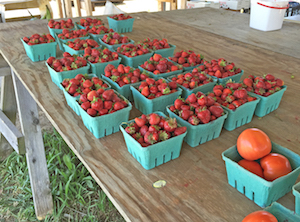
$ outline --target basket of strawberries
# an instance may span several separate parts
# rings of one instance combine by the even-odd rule
[[[189,71],[198,66],[204,62],[204,58],[203,55],[199,54],[196,54],[194,51],[190,50],[182,50],[179,52],[174,53],[174,55],[169,57],[168,58],[174,62],[175,62],[183,66],[183,70],[185,71]]]
[[[132,32],[133,26],[134,18],[132,18],[132,16],[121,13],[122,14],[118,14],[107,17],[108,23],[110,28],[116,31],[117,32],[121,33]]]

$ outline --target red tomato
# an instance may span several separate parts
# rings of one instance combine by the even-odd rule
[[[245,217],[242,221],[243,222],[278,222],[278,221],[275,216],[267,211],[260,210],[251,213]]]
[[[292,170],[289,160],[284,156],[280,154],[276,153],[271,153],[261,159],[260,162],[261,166],[263,169],[264,178],[269,181],[272,181],[291,172]]]
[[[268,136],[262,131],[258,129],[254,128],[251,128],[244,130],[239,136],[237,140],[237,150],[240,155],[245,159],[250,160],[256,160],[261,158],[265,156],[271,152],[272,146],[271,142]]]
[[[262,168],[258,162],[257,164],[257,162],[244,159],[243,159],[239,161],[238,164],[249,171],[263,178],[263,172]]]

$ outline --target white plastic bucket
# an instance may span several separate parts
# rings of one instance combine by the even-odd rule
[[[289,6],[288,5],[289,1],[265,1],[251,0],[250,22],[250,27],[256,29],[263,31],[268,31],[277,30],[282,28],[283,21],[286,10]]]

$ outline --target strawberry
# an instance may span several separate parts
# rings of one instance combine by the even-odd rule
[[[182,98],[177,98],[174,103],[175,108],[179,110],[181,109],[181,107],[184,103]]]
[[[161,119],[159,115],[155,113],[150,113],[148,119],[149,117],[149,124],[151,125],[155,125],[159,124],[159,123]]]
[[[173,132],[177,127],[177,122],[175,118],[171,118],[167,120],[164,122],[164,130],[165,130],[169,132]]]
[[[144,135],[144,139],[145,143],[151,144],[151,145],[159,141],[159,136],[158,132],[153,132],[147,131]]]
[[[164,130],[160,130],[159,132],[158,130],[159,137],[159,141],[164,141],[169,139],[170,137],[171,139],[171,133]]]
[[[188,122],[193,125],[197,125],[201,122],[200,121],[197,117],[196,115],[192,115],[188,118]]]
[[[198,112],[197,116],[202,123],[205,124],[209,122],[211,117],[211,114],[209,110],[205,108],[204,108],[199,112]]]
[[[187,128],[186,126],[181,126],[183,127],[179,127],[174,130],[174,135],[177,136],[182,134],[186,132]]]
[[[224,111],[222,107],[220,106],[213,105],[209,107],[209,111],[212,112],[210,113],[216,117],[220,117],[222,116]]]

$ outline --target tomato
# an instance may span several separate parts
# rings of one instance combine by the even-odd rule
[[[264,178],[269,181],[272,181],[291,172],[292,170],[292,168],[288,159],[284,156],[280,154],[276,153],[271,153],[261,159],[260,162],[261,166],[263,169]]]
[[[245,130],[239,135],[239,136],[237,140],[237,150],[240,155],[245,159],[250,160],[256,160],[261,158],[265,156],[271,152],[272,146],[271,141],[269,138],[263,131],[256,128],[250,128]]]
[[[257,164],[257,162],[244,159],[243,159],[239,161],[238,164],[249,171],[263,178],[263,172],[262,168],[258,162]]]
[[[278,222],[278,221],[274,215],[267,211],[261,210],[260,210],[251,213],[245,217],[242,221],[243,222]]]

